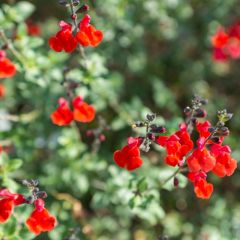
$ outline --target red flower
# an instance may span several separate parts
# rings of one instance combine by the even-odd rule
[[[38,25],[34,23],[30,20],[29,20],[27,21],[26,22],[26,23],[28,35],[33,36],[39,36],[41,34],[41,30],[39,26],[40,25]]]
[[[208,121],[204,121],[206,122],[198,122],[196,125],[197,130],[199,133],[200,137],[208,138],[211,134],[211,131],[210,133],[209,129],[211,126],[210,122]]]
[[[59,25],[61,29],[57,34],[49,39],[49,45],[54,51],[59,52],[64,51],[68,53],[70,53],[75,50],[76,46],[77,46],[77,42],[75,38],[72,34],[72,25],[63,21],[60,21]]]
[[[231,176],[234,172],[237,167],[237,161],[230,156],[231,149],[227,145],[225,146],[213,145],[211,148],[212,153],[215,155],[216,159],[216,164],[214,168],[213,169],[213,173],[219,177]]]
[[[137,141],[133,142],[130,140],[128,144],[120,150],[115,151],[114,154],[114,160],[117,165],[122,168],[125,168],[130,171],[134,170],[138,168],[142,165],[143,162],[141,158],[140,157],[140,152],[139,147],[138,149],[140,143]]]
[[[94,107],[90,105],[83,101],[81,97],[77,96],[73,101],[73,105],[74,109],[73,114],[74,120],[85,123],[87,122],[91,122],[95,117],[95,112],[96,112]]]
[[[10,193],[7,189],[4,189],[0,190],[0,199],[1,197],[0,204],[0,223],[2,223],[6,222],[13,212],[14,206],[16,206],[24,203],[25,201],[24,196],[20,194],[16,194]]]
[[[239,21],[235,23],[231,26],[230,27],[228,31],[229,36],[232,38],[238,38],[240,41],[240,23]]]
[[[5,93],[5,88],[3,84],[0,84],[0,98],[4,97]]]
[[[240,56],[240,39],[235,38],[231,38],[231,39],[228,44],[224,47],[225,52],[232,58],[234,59],[238,59]]]
[[[201,179],[197,181],[194,184],[194,191],[197,197],[200,198],[204,199],[208,199],[210,198],[213,191],[213,185],[211,183],[207,183],[207,181],[205,179]]]
[[[99,30],[96,30],[90,23],[91,18],[89,15],[85,15],[79,24],[79,32],[77,32],[76,37],[77,40],[82,46],[86,47],[90,46],[94,47],[98,46],[101,42],[103,38],[103,32]]]
[[[211,155],[210,151],[205,148],[201,149],[198,148],[193,151],[193,152],[187,159],[187,163],[188,167],[191,172],[198,172],[201,170],[205,172],[209,172],[210,171],[215,167],[216,161],[215,157]]]
[[[3,223],[7,221],[10,216],[13,212],[14,207],[14,203],[13,200],[9,199],[3,199],[1,200],[0,201],[0,223]]]
[[[217,32],[211,39],[212,45],[216,48],[221,48],[226,45],[229,39],[229,37],[227,33],[225,33],[224,29],[220,28],[220,30],[219,28]]]
[[[16,68],[14,64],[7,58],[6,59],[6,55],[5,52],[1,50],[0,53],[0,78],[9,78],[14,76],[16,72]]]
[[[228,55],[220,48],[214,48],[213,51],[213,59],[217,61],[224,61],[228,60]]]
[[[61,98],[59,100],[59,106],[56,111],[51,114],[51,119],[53,123],[59,126],[62,126],[69,125],[73,119],[73,114],[68,105],[67,99]]]
[[[55,227],[57,223],[57,221],[55,217],[50,214],[46,208],[44,208],[44,203],[42,199],[39,199],[35,201],[35,208],[34,210],[28,219],[27,218],[26,224],[29,230],[30,231],[37,235],[38,235],[43,232],[50,231],[52,231]]]
[[[186,127],[183,126],[185,125],[180,125],[180,130],[178,131],[174,134],[168,137],[169,136],[161,136],[156,138],[156,143],[166,148],[167,154],[165,161],[168,165],[172,166],[176,166],[184,157],[193,147],[193,143],[188,132],[187,131]]]

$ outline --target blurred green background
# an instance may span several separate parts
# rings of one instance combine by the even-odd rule
[[[227,26],[239,20],[240,6],[238,0],[213,0],[209,1],[189,0],[124,0],[86,1],[90,6],[93,26],[104,31],[105,39],[97,49],[86,48],[85,69],[82,65],[82,60],[78,53],[70,55],[63,53],[56,53],[49,49],[47,39],[58,31],[58,21],[63,20],[70,21],[68,9],[60,6],[56,0],[27,1],[11,1],[0,2],[0,28],[4,29],[10,39],[16,33],[15,46],[23,55],[22,62],[16,61],[9,51],[8,56],[18,65],[18,72],[14,78],[3,80],[8,92],[0,104],[2,114],[0,138],[11,143],[11,149],[8,161],[18,158],[23,159],[23,166],[8,176],[14,179],[32,178],[40,180],[41,188],[48,192],[47,206],[58,219],[59,224],[54,231],[34,238],[23,228],[19,234],[16,229],[21,226],[31,210],[29,207],[17,207],[15,216],[0,228],[0,232],[8,239],[60,240],[70,236],[71,229],[80,228],[76,239],[109,240],[151,240],[164,239],[203,240],[240,240],[240,191],[239,169],[232,177],[220,179],[210,175],[209,181],[214,183],[215,188],[212,198],[208,201],[200,200],[195,197],[192,185],[188,183],[184,176],[179,176],[180,188],[174,188],[172,182],[160,190],[160,182],[169,177],[174,169],[165,166],[163,162],[163,150],[155,147],[148,154],[142,154],[145,164],[133,173],[117,168],[112,159],[113,152],[126,144],[127,137],[134,136],[130,125],[135,121],[143,119],[148,112],[155,112],[160,115],[157,121],[167,127],[169,133],[174,132],[182,119],[182,110],[190,101],[193,94],[198,94],[209,99],[208,111],[210,119],[215,123],[217,110],[226,108],[235,115],[229,124],[231,135],[226,139],[226,143],[230,144],[235,158],[240,159],[239,139],[240,135],[240,107],[239,103],[240,75],[239,61],[213,62],[210,38],[220,25]],[[96,142],[86,137],[86,130],[100,127],[97,118],[92,124],[81,124],[82,142],[79,141],[75,129],[68,127],[58,127],[51,124],[50,115],[57,107],[57,98],[67,95],[61,83],[63,79],[63,70],[66,65],[72,68],[68,77],[81,84],[76,91],[96,107],[97,111],[108,123],[110,130],[105,132],[106,140],[96,149]],[[29,18],[41,26],[41,36],[31,37],[27,35],[25,20]],[[142,181],[147,186],[141,197],[134,198],[134,190]],[[18,121],[9,121],[3,117],[8,114],[22,116]],[[7,184],[12,189],[24,191],[10,179]]]

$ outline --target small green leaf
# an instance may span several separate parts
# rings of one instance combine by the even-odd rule
[[[20,159],[12,159],[14,160],[9,160],[9,162],[7,166],[7,171],[9,172],[14,171],[20,168],[22,164],[22,160]]]

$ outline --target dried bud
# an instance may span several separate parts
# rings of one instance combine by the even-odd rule
[[[197,118],[202,118],[206,117],[207,113],[205,110],[199,108],[198,110],[197,108],[193,116]]]
[[[77,13],[84,13],[88,11],[89,11],[89,6],[86,4],[82,5],[76,12]]]

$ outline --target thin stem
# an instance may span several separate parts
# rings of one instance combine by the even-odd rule
[[[166,179],[164,180],[160,186],[161,189],[167,182],[168,182],[173,178],[179,173],[180,173],[180,172],[183,168],[184,167],[179,167],[175,172]]]
[[[25,63],[24,58],[15,48],[12,43],[6,36],[3,30],[4,29],[0,29],[0,37],[5,44],[6,44],[8,48],[12,53],[25,68]]]
[[[84,60],[86,57],[84,52],[84,48],[80,45],[78,45],[78,49],[80,53],[80,54]],[[71,11],[71,15],[74,16],[76,15],[74,14],[76,14],[74,9],[73,0],[69,0],[70,7]],[[74,27],[75,27],[75,31],[77,31],[78,27],[77,21],[75,17],[71,18],[73,19]]]

